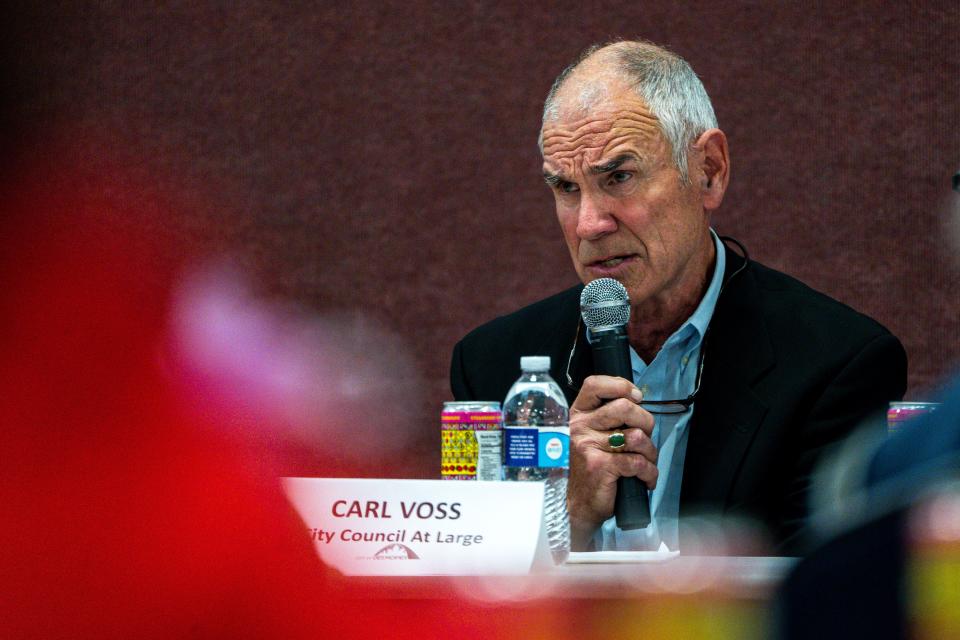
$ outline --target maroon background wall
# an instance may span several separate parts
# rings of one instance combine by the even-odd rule
[[[754,258],[790,273],[882,321],[903,340],[910,358],[910,397],[921,398],[959,359],[957,274],[942,222],[949,216],[949,179],[960,163],[960,15],[955,2],[692,3],[358,2],[288,6],[270,2],[85,3],[51,0],[40,9],[14,9],[4,64],[14,80],[13,108],[23,133],[87,130],[143,172],[173,177],[180,189],[215,205],[188,212],[190,223],[177,230],[184,247],[203,248],[215,239],[230,246],[272,297],[293,301],[318,314],[338,310],[401,335],[416,364],[412,371],[383,371],[383,383],[418,375],[426,382],[405,425],[421,434],[391,469],[371,470],[373,475],[432,477],[438,472],[438,407],[448,397],[447,371],[450,348],[468,329],[575,282],[544,185],[535,144],[543,96],[555,75],[585,45],[610,38],[641,36],[669,46],[688,59],[703,79],[731,145],[734,178],[715,227],[744,241]]]

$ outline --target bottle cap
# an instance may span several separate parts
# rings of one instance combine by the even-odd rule
[[[548,371],[550,367],[550,356],[523,356],[520,363],[522,371],[532,371],[536,372],[543,371]]]

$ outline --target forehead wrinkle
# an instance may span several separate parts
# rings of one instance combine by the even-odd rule
[[[551,144],[562,144],[566,147],[579,143],[587,136],[592,135],[599,136],[617,129],[633,130],[647,134],[659,131],[658,119],[654,116],[628,109],[622,109],[612,114],[594,114],[568,124],[552,123],[544,128],[543,135],[544,151]]]
[[[660,133],[658,127],[640,127],[638,128],[623,128],[615,133],[607,142],[603,150],[602,157],[611,157],[626,153],[640,160],[655,155],[657,147],[662,140],[656,134]],[[640,137],[640,144],[636,143]],[[624,151],[619,151],[622,147]]]
[[[641,114],[631,113],[617,117],[611,129],[626,129],[637,130],[647,134],[660,132],[659,118],[654,117]]]
[[[661,136],[657,118],[625,108],[612,115],[595,115],[578,120],[566,126],[558,124],[551,125],[544,133],[543,148],[545,162],[566,165],[564,169],[571,169],[578,164],[601,164],[602,159],[612,157],[618,147],[633,146],[633,149],[623,149],[622,153],[628,152],[640,162],[649,154],[640,154],[638,146],[646,146],[644,143]]]
[[[609,131],[611,127],[611,123],[599,118],[591,118],[586,120],[575,123],[571,126],[554,125],[544,132],[544,149],[546,154],[548,146],[559,145],[565,149],[582,144],[586,138],[601,135]]]
[[[642,162],[646,155],[640,152],[635,145],[630,145],[631,140],[629,135],[622,135],[610,140],[603,150],[600,158],[621,158],[626,156],[638,162]],[[600,165],[606,163],[596,163]]]

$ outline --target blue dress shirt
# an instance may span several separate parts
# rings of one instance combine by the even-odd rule
[[[663,542],[671,551],[678,548],[678,528],[680,493],[684,462],[688,438],[688,424],[693,410],[681,414],[665,415],[654,414],[655,421],[651,439],[659,451],[658,465],[659,475],[656,489],[649,491],[651,515],[651,523],[644,529],[630,531],[618,529],[614,517],[605,521],[595,536],[595,548],[602,550],[657,550]],[[650,364],[646,364],[631,346],[630,352],[633,380],[647,400],[670,400],[688,397],[694,390],[701,346],[718,300],[725,268],[725,249],[715,232],[711,231],[716,249],[716,262],[711,281],[704,296],[696,310],[668,339]]]

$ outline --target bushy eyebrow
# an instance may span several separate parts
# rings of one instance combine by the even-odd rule
[[[602,164],[590,167],[590,173],[594,175],[598,175],[616,170],[625,163],[636,158],[631,154],[622,154],[607,162]],[[548,186],[554,187],[567,180],[559,174],[554,173],[544,170],[543,177]]]
[[[591,174],[597,175],[613,171],[617,169],[626,162],[634,158],[634,156],[630,154],[623,154],[603,164],[592,166],[590,169]]]
[[[590,173],[594,175],[598,175],[616,170],[625,163],[636,158],[631,154],[622,154],[605,163],[590,167]],[[560,174],[556,174],[543,170],[543,177],[546,183],[550,186],[555,186],[565,180]]]
[[[558,174],[551,173],[547,171],[543,171],[543,176],[544,180],[548,186],[553,187],[557,186],[561,182],[563,181],[563,178]]]

